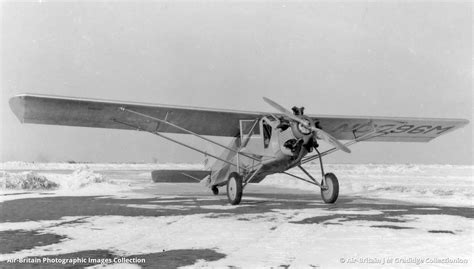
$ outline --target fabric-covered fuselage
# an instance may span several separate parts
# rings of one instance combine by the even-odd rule
[[[236,153],[228,150],[224,150],[219,157],[235,164],[238,164],[239,168],[228,163],[217,160],[210,166],[211,174],[209,185],[225,185],[229,175],[233,172],[237,172],[245,177],[258,170],[250,182],[255,183],[262,181],[268,175],[285,171],[297,165],[304,156],[311,150],[313,136],[312,133],[302,133],[297,122],[282,122],[282,120],[271,117],[262,117],[258,123],[258,131],[256,131],[249,137],[240,134],[232,139],[228,146],[236,151],[240,150],[241,154],[237,157]],[[247,141],[246,146],[241,149],[241,145]],[[254,159],[247,157],[251,155]]]

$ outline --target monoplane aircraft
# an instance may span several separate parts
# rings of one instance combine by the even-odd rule
[[[264,101],[274,108],[277,112],[251,112],[127,102],[29,94],[22,94],[10,98],[10,107],[21,122],[28,123],[134,130],[148,132],[201,153],[216,161],[205,170],[160,170],[152,172],[152,179],[156,182],[204,182],[217,196],[220,187],[226,186],[228,199],[231,205],[240,204],[243,191],[248,184],[261,182],[266,176],[276,173],[282,173],[314,185],[320,188],[322,200],[326,203],[335,203],[339,194],[339,182],[335,175],[324,171],[322,157],[338,150],[350,153],[349,146],[364,141],[427,142],[441,135],[466,125],[469,121],[462,119],[442,119],[418,118],[339,116],[305,115],[303,107],[295,107],[290,111],[272,100],[264,97]],[[221,154],[211,154],[201,149],[178,140],[163,133],[189,134],[224,149]],[[306,170],[303,165],[318,158],[321,170],[321,179],[317,179]],[[226,145],[213,141],[209,136],[231,137],[231,143]],[[321,141],[331,144],[334,148],[321,152],[318,148]],[[295,167],[301,168],[307,179],[287,171]],[[348,141],[343,144],[340,140]]]

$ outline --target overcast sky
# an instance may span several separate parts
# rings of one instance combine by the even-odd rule
[[[336,3],[328,2],[299,3],[250,1],[240,3],[184,2],[102,3],[95,2],[17,3],[1,1],[1,46],[0,161],[67,161],[120,162],[125,161],[200,162],[202,156],[150,134],[118,130],[20,124],[8,107],[8,98],[23,92],[168,104],[260,111],[273,111],[260,97],[267,96],[288,107],[295,105],[305,106],[307,114],[317,114],[464,118],[472,121],[473,110],[472,97],[472,7],[470,2],[442,3],[397,1]],[[353,146],[353,154],[337,153],[327,158],[328,162],[379,163],[438,163],[473,164],[472,123],[462,129],[443,136],[429,143],[361,143]],[[188,139],[195,145],[210,149],[198,140],[178,135],[178,139]]]

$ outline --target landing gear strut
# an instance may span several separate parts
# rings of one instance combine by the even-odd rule
[[[321,196],[322,200],[326,203],[335,203],[338,197],[339,193],[339,185],[337,177],[333,173],[329,173],[325,174],[324,172],[323,163],[321,157],[322,157],[317,148],[315,148],[319,156],[320,165],[322,178],[321,182],[319,182],[307,171],[300,165],[297,166],[312,180],[306,179],[302,177],[291,174],[287,172],[282,172],[298,179],[320,187],[321,191]]]
[[[320,185],[321,191],[321,196],[322,200],[326,203],[335,203],[338,197],[339,193],[339,185],[337,177],[332,173],[329,173],[325,174],[321,154],[317,148],[316,146],[315,149],[319,156],[320,167],[322,176],[321,187]]]

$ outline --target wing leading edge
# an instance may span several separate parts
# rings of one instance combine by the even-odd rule
[[[166,124],[120,110],[125,108],[160,119],[170,122],[200,135],[235,137],[239,134],[239,120],[254,120],[268,114],[263,112],[251,112],[163,105],[92,99],[53,96],[30,94],[22,94],[10,98],[10,107],[21,123],[26,123],[73,126],[136,130],[131,126],[138,126],[142,129],[150,131],[173,133],[184,133],[184,132]],[[316,121],[323,130],[340,140],[351,140],[375,129],[378,131],[370,141],[427,142],[437,137],[466,125],[469,121],[462,119],[404,118],[400,117],[324,116],[308,115]]]

